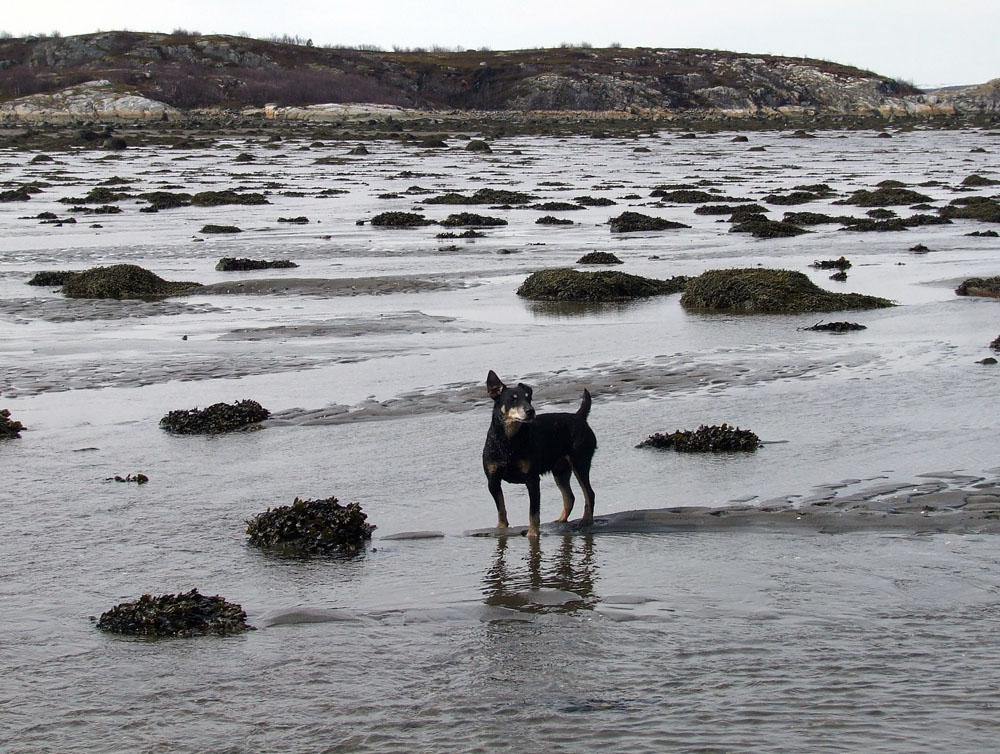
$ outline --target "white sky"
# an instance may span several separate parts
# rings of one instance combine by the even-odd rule
[[[180,28],[206,33],[298,36],[322,44],[401,46],[489,47],[494,50],[557,46],[564,42],[587,42],[598,48],[617,42],[626,47],[693,47],[763,54],[804,56],[853,65],[925,87],[984,83],[1000,76],[1000,0],[502,0],[493,3],[462,0],[196,0],[7,0],[0,14],[0,29],[18,36],[57,31],[65,36],[102,30],[169,31]]]

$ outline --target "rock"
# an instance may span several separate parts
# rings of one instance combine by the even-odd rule
[[[7,101],[0,105],[0,120],[6,119],[27,121],[122,120],[173,120],[181,117],[181,112],[176,108],[133,92],[124,91],[118,86],[105,79],[76,85],[50,94],[36,94]]]
[[[586,254],[576,261],[579,264],[610,265],[623,264],[622,260],[612,253],[606,252],[593,251]]]
[[[198,231],[203,234],[233,234],[240,233],[243,231],[236,226],[226,225],[206,224]]]
[[[543,225],[574,225],[574,221],[567,218],[558,218],[551,215],[547,215],[536,219],[535,223]]]
[[[200,286],[199,283],[166,281],[153,273],[138,266],[129,264],[120,264],[107,267],[92,268],[76,275],[63,285],[62,290],[63,294],[71,298],[154,299],[177,295]]]
[[[20,431],[26,429],[21,422],[10,419],[11,415],[9,409],[0,409],[0,439],[12,439],[20,437]]]
[[[483,140],[473,139],[468,142],[465,148],[466,151],[485,153],[491,153],[492,149],[487,142]]]
[[[961,181],[961,185],[968,187],[980,187],[1000,185],[1000,180],[995,180],[976,174],[971,174]]]
[[[373,217],[370,222],[372,226],[394,228],[408,228],[425,226],[434,224],[434,221],[427,219],[421,214],[397,211],[390,211],[381,213]]]
[[[240,605],[228,602],[219,596],[205,597],[193,588],[189,593],[154,596],[145,593],[138,601],[122,603],[103,613],[97,623],[98,630],[134,636],[153,637],[186,637],[211,634],[224,635],[238,634],[254,628],[246,622],[247,615]]]
[[[761,444],[757,435],[751,431],[731,427],[725,423],[719,426],[710,426],[702,425],[695,431],[679,430],[669,434],[657,433],[650,436],[636,447],[650,447],[660,449],[672,449],[682,452],[714,452],[755,451]]]
[[[214,268],[218,271],[248,271],[266,269],[286,269],[299,267],[296,263],[288,260],[260,260],[245,258],[239,258],[223,257],[219,261]]]
[[[527,193],[515,191],[489,188],[481,188],[472,195],[466,196],[455,192],[451,192],[421,200],[425,204],[443,204],[447,205],[478,204],[509,205],[525,205],[533,201],[535,197]]]
[[[975,362],[982,365],[995,365],[999,362],[996,358],[992,357],[987,357],[983,359]]]
[[[835,269],[844,270],[849,269],[852,265],[852,263],[842,256],[835,260],[823,260],[815,261],[811,266],[818,269]]]
[[[1000,351],[1000,335],[989,344],[989,348],[995,350]]]
[[[909,248],[909,251],[915,253],[928,253],[930,250],[926,245],[922,244],[917,244]]]
[[[141,208],[140,212],[154,213],[164,209],[191,206],[192,195],[188,193],[177,193],[165,191],[155,191],[146,193],[140,195],[140,198],[148,202],[148,206]]]
[[[270,203],[262,193],[251,193],[241,194],[233,190],[228,190],[199,192],[190,197],[191,205],[207,207],[231,205],[264,205]]]
[[[791,313],[836,311],[890,307],[894,304],[886,299],[862,294],[829,292],[818,287],[803,273],[785,270],[761,268],[740,268],[736,269],[710,270],[688,281],[680,303],[687,309],[718,311],[734,311],[752,313]]]
[[[248,543],[254,546],[294,556],[322,555],[356,555],[363,551],[365,541],[370,540],[372,531],[377,527],[366,522],[367,517],[357,502],[341,506],[335,496],[321,500],[303,500],[296,498],[290,506],[281,506],[262,513],[247,521]]]
[[[358,145],[349,151],[348,154],[356,156],[361,156],[370,154],[369,150],[363,145]]]
[[[163,429],[176,434],[216,434],[240,430],[259,429],[259,423],[265,420],[271,413],[254,400],[243,400],[233,404],[219,403],[213,404],[204,409],[175,410],[170,412],[160,420],[159,424]]]
[[[956,289],[956,294],[962,296],[1000,297],[1000,275],[988,278],[980,278],[976,277],[967,279],[960,284]]]
[[[485,237],[484,233],[477,231],[473,229],[469,229],[459,234],[452,232],[445,232],[437,234],[434,238],[441,239],[472,239]]]
[[[1000,223],[1000,200],[987,197],[974,196],[976,197],[962,197],[951,201],[948,206],[939,209],[939,214],[943,217],[950,219],[969,219],[987,222]]]
[[[792,237],[810,232],[786,221],[779,221],[771,220],[765,217],[755,217],[733,225],[729,232],[736,233],[749,233],[758,238],[779,238]]]
[[[666,280],[651,279],[618,271],[604,271],[586,272],[565,268],[554,268],[536,272],[528,277],[517,290],[517,295],[533,300],[595,302],[622,301],[658,295],[668,295],[683,290],[686,278],[679,276]]]
[[[449,216],[440,222],[440,225],[444,227],[491,227],[504,226],[508,224],[507,220],[500,218],[465,212],[447,215]]]
[[[548,212],[576,211],[585,209],[582,205],[566,202],[553,201],[535,204],[530,206],[531,209]]]
[[[310,222],[308,218],[304,216],[299,216],[297,217],[288,218],[282,217],[278,218],[277,222],[281,223],[298,224],[307,224]]]
[[[79,274],[79,271],[44,271],[36,273],[28,282],[28,285],[47,287],[61,287]]]
[[[833,203],[838,204],[845,204],[866,207],[878,207],[908,205],[932,201],[931,197],[912,190],[894,186],[884,186],[873,191],[863,189],[854,192],[847,198]]]
[[[866,326],[855,323],[840,321],[841,322],[818,323],[810,327],[800,328],[809,331],[816,331],[840,333],[847,332],[865,330]]]
[[[669,229],[677,229],[691,227],[682,223],[676,222],[631,211],[627,211],[609,220],[611,233],[658,231]]]
[[[580,205],[586,207],[590,207],[613,206],[617,204],[614,200],[606,197],[594,197],[587,195],[574,198],[574,201]]]

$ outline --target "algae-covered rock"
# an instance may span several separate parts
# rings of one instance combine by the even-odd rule
[[[951,201],[949,205],[940,209],[939,214],[945,218],[954,219],[969,219],[984,222],[1000,223],[1000,201],[989,197],[980,197],[962,197]]]
[[[196,588],[187,593],[171,594],[156,596],[144,593],[137,601],[122,603],[103,613],[97,623],[99,630],[127,635],[153,638],[172,637],[186,637],[211,634],[224,635],[236,634],[255,629],[246,622],[247,615],[240,605],[228,602],[218,595],[210,597],[199,594]]]
[[[802,272],[762,268],[738,268],[734,269],[711,270],[689,280],[679,303],[689,309],[733,311],[751,313],[780,313],[819,312],[892,307],[892,302],[884,298],[852,293],[834,293],[819,288]]]
[[[573,220],[566,218],[560,218],[550,215],[546,215],[539,218],[534,223],[541,225],[566,226],[575,224]]]
[[[428,219],[421,214],[398,211],[388,211],[374,216],[370,221],[373,226],[392,228],[405,228],[420,227],[430,225],[435,222]]]
[[[593,251],[586,254],[576,261],[579,264],[587,264],[608,265],[623,264],[622,260],[613,253],[605,252]]]
[[[976,277],[967,279],[960,284],[955,291],[957,295],[966,296],[1000,297],[1000,276],[986,278]]]
[[[149,205],[141,208],[139,212],[152,213],[167,209],[190,206],[192,198],[191,194],[183,192],[155,191],[142,194],[140,198],[145,200]]]
[[[653,279],[616,271],[601,271],[587,272],[564,268],[554,268],[536,272],[529,276],[517,291],[517,295],[533,300],[544,301],[570,301],[593,302],[623,301],[639,298],[676,293],[682,290],[688,278],[679,275],[668,280]]]
[[[841,321],[836,322],[820,323],[802,329],[807,331],[828,332],[840,333],[864,330],[867,329],[866,326],[856,323]]]
[[[234,431],[260,428],[258,424],[270,415],[269,411],[253,400],[243,400],[233,404],[219,403],[211,405],[204,409],[175,410],[162,417],[159,423],[162,428],[176,434],[216,434]]]
[[[0,439],[8,439],[19,438],[21,431],[25,429],[24,425],[21,422],[13,420],[8,409],[0,409]]]
[[[450,192],[425,199],[421,203],[428,204],[460,205],[467,204],[518,205],[528,204],[536,198],[532,195],[522,192],[501,189],[481,188],[469,196],[454,192]]]
[[[76,275],[63,285],[62,292],[70,298],[156,299],[180,294],[202,284],[192,282],[174,282],[164,280],[155,274],[141,267],[130,264],[120,264],[106,267],[91,268]]]
[[[205,207],[212,206],[237,205],[262,205],[270,203],[262,193],[248,193],[242,194],[230,189],[228,190],[199,192],[193,195],[190,200],[192,205]]]
[[[735,233],[749,233],[758,238],[779,238],[792,237],[810,232],[786,221],[777,221],[758,216],[737,223],[729,231]]]
[[[365,541],[370,539],[375,526],[367,523],[367,517],[358,503],[340,504],[336,497],[320,500],[302,500],[296,497],[291,505],[268,510],[247,521],[247,532],[249,544],[291,555],[327,555],[334,554],[355,555],[363,550]]]
[[[670,229],[689,228],[685,224],[643,214],[631,211],[627,211],[609,220],[611,233],[618,233],[648,231],[657,231]]]
[[[472,139],[467,144],[465,148],[466,151],[485,153],[491,153],[492,149],[486,141],[478,139]]]
[[[909,189],[903,188],[897,185],[887,185],[885,181],[881,187],[873,191],[863,189],[855,191],[847,198],[834,203],[853,205],[864,207],[878,207],[908,205],[932,201],[931,197]]]
[[[47,287],[61,287],[81,273],[78,271],[43,271],[35,274],[27,283],[29,285]]]
[[[298,264],[289,260],[259,260],[247,258],[241,258],[223,257],[219,261],[214,268],[218,271],[248,271],[266,269],[280,269],[297,268]]]
[[[508,224],[506,219],[467,212],[449,214],[444,220],[440,221],[440,225],[444,227],[491,227],[504,226]]]
[[[762,444],[757,435],[751,431],[732,427],[725,423],[717,426],[702,425],[696,430],[678,430],[672,433],[654,433],[636,447],[650,447],[660,449],[672,449],[681,452],[717,452],[754,451]]]
[[[818,260],[813,262],[812,267],[819,269],[833,269],[844,270],[849,269],[853,264],[843,256],[842,256],[835,260]]]
[[[206,224],[198,231],[203,234],[232,234],[241,233],[242,231],[239,227],[230,225]]]

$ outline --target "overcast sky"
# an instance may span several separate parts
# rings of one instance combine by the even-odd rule
[[[195,0],[7,0],[0,15],[0,30],[19,36],[57,31],[66,36],[102,30],[167,31],[182,28],[206,33],[297,36],[312,39],[315,44],[401,46],[515,49],[585,42],[600,48],[616,42],[626,47],[690,47],[810,57],[856,66],[925,87],[976,84],[1000,77],[1000,0],[502,0],[496,3],[466,0]]]

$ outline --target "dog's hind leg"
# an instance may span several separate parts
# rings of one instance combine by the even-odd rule
[[[570,486],[570,479],[572,475],[572,471],[569,467],[562,471],[553,471],[553,478],[562,496],[563,502],[563,507],[562,514],[555,521],[561,523],[567,521],[573,509],[575,501],[575,497]]]
[[[488,477],[488,488],[496,504],[498,519],[497,528],[507,528],[509,525],[501,483],[501,479],[499,475]]]
[[[573,464],[573,473],[574,473],[583,493],[585,502],[584,513],[581,519],[581,525],[590,525],[593,521],[595,501],[595,493],[590,481],[590,459],[585,462],[580,462]]]

